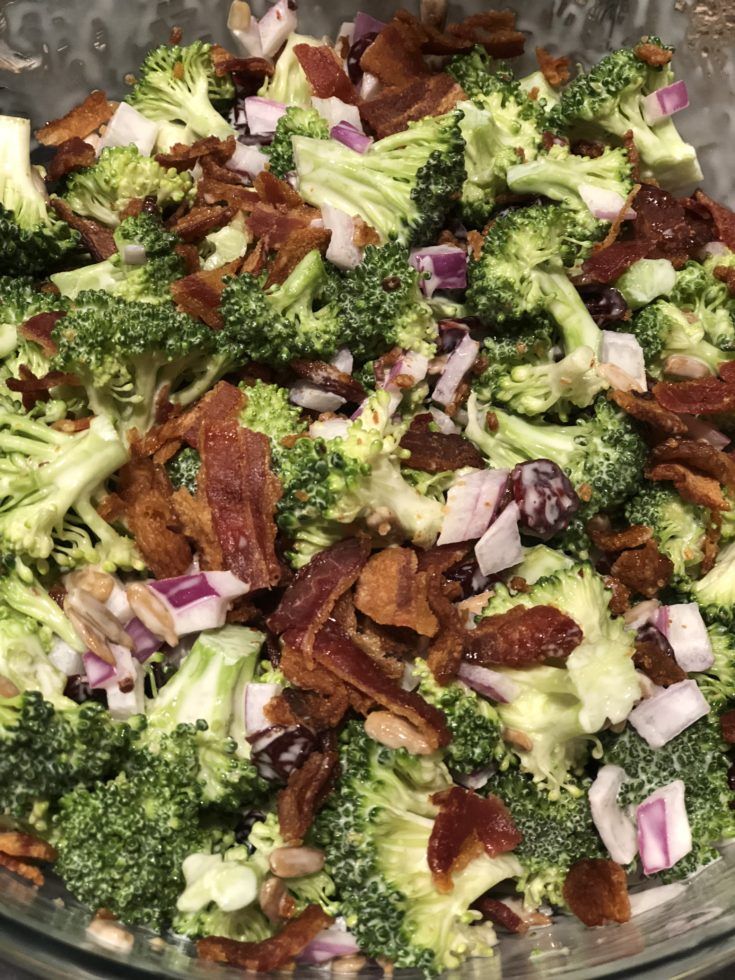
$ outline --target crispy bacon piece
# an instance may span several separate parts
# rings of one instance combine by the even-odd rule
[[[375,706],[375,701],[352,686],[338,679],[333,673],[319,665],[312,667],[308,665],[300,646],[302,634],[299,630],[290,630],[282,635],[279,666],[286,678],[294,685],[304,690],[320,695],[329,701],[329,705],[324,708],[337,715],[337,723],[350,706],[359,713],[365,714]]]
[[[183,534],[194,544],[200,567],[203,571],[214,571],[223,569],[222,551],[213,527],[211,510],[200,494],[193,496],[187,489],[182,487],[173,493],[171,502]]]
[[[482,913],[483,921],[490,921],[508,932],[521,935],[529,930],[529,924],[504,902],[484,895],[471,906]]]
[[[331,47],[327,45],[314,46],[305,44],[294,45],[293,51],[311,87],[314,96],[320,98],[336,97],[347,104],[354,104],[357,100],[355,90],[340,61]]]
[[[47,179],[55,181],[74,171],[91,166],[95,163],[96,157],[94,147],[78,137],[72,137],[58,145],[57,149],[47,168]]]
[[[536,58],[540,69],[546,80],[552,87],[557,88],[566,84],[570,78],[570,59],[567,57],[558,57],[554,56],[544,48],[536,46],[535,51]]]
[[[588,927],[603,925],[608,922],[626,923],[631,917],[631,912],[626,873],[620,865],[610,860],[600,859],[582,859],[574,864],[567,875],[563,888],[563,897],[570,910]]]
[[[190,146],[180,143],[176,144],[166,152],[155,156],[155,160],[164,168],[173,168],[180,172],[191,169],[203,158],[209,156],[220,164],[226,163],[234,153],[236,144],[235,137],[231,136],[224,140],[220,140],[213,135],[196,141]]]
[[[400,12],[382,29],[373,43],[368,46],[360,60],[360,68],[376,76],[384,84],[390,86],[402,86],[431,73],[422,56],[422,47],[427,38],[426,32],[422,25],[411,16],[402,17]]]
[[[666,49],[659,45],[650,41],[641,41],[633,50],[636,57],[651,67],[656,68],[661,67],[669,63],[672,58],[672,51]]]
[[[650,244],[645,241],[628,240],[619,242],[615,242],[604,249],[595,252],[582,263],[582,274],[585,282],[597,282],[605,284],[614,282],[632,265],[639,260],[646,257],[650,250]]]
[[[590,521],[587,526],[587,531],[594,544],[602,551],[609,552],[616,552],[639,547],[652,538],[652,529],[643,525],[632,525],[620,531],[614,531],[597,526],[594,521]]]
[[[277,206],[282,206],[289,210],[301,206],[304,202],[296,190],[292,188],[288,182],[280,179],[265,169],[255,178],[254,185],[256,191],[262,202]]]
[[[583,632],[572,619],[552,606],[541,605],[528,607],[520,604],[503,613],[481,619],[475,629],[467,632],[464,657],[468,662],[488,666],[499,665],[515,668],[523,668],[543,663],[551,659],[563,659],[571,653],[583,639]]]
[[[115,111],[116,103],[109,102],[104,92],[97,90],[93,90],[82,103],[74,107],[64,116],[48,123],[35,133],[37,141],[46,146],[59,146],[68,140],[76,137],[82,139],[88,136],[109,120]]]
[[[273,725],[282,725],[287,726],[300,725],[315,733],[319,733],[335,727],[339,724],[350,705],[344,686],[339,685],[329,694],[292,687],[286,688],[281,694],[271,700],[264,708],[266,717]]]
[[[236,416],[217,418],[206,418],[202,425],[200,439],[201,460],[200,487],[211,510],[213,527],[222,551],[224,567],[250,586],[251,591],[273,587],[281,580],[282,570],[275,552],[276,527],[274,521],[275,507],[281,495],[281,486],[271,469],[270,445],[266,436],[241,427]]]
[[[186,243],[200,242],[204,237],[228,224],[235,217],[236,209],[231,206],[213,205],[215,206],[196,206],[174,224],[171,230]]]
[[[390,548],[378,552],[370,558],[360,574],[355,593],[355,607],[381,625],[409,628],[424,636],[435,636],[440,626],[429,605],[427,592],[428,584],[427,572],[418,572],[418,559],[416,553],[408,548]]]
[[[244,970],[267,973],[285,966],[297,956],[323,930],[335,921],[317,905],[310,905],[296,917],[287,921],[276,935],[259,942],[243,942],[217,937],[208,937],[197,941],[197,952],[201,959],[230,965]]]
[[[222,46],[217,44],[212,46],[211,55],[216,75],[220,77],[230,74],[238,76],[237,81],[241,84],[247,79],[254,78],[261,79],[272,76],[274,72],[274,66],[269,60],[259,57],[240,58],[235,56]]]
[[[522,835],[516,826],[509,810],[499,798],[491,794],[484,798],[469,790],[456,786],[433,795],[431,799],[440,809],[433,826],[428,845],[427,860],[437,892],[447,893],[453,890],[452,873],[461,871],[471,860],[484,852],[490,858],[512,851],[522,840]]]
[[[719,721],[723,740],[729,744],[735,744],[735,709],[731,709],[721,714]]]
[[[238,186],[242,188],[245,184],[240,174],[233,170],[231,170],[217,162],[212,156],[206,156],[201,158],[200,165],[204,175],[218,181]],[[250,189],[250,192],[257,201],[257,193]]]
[[[200,258],[198,250],[194,244],[186,244],[179,242],[174,247],[175,253],[179,256],[183,263],[185,275],[190,275],[194,274],[200,270]]]
[[[304,205],[288,210],[283,206],[276,206],[262,202],[256,204],[246,220],[246,227],[256,239],[262,240],[269,249],[277,250],[296,232],[308,228],[318,215],[318,211]]]
[[[672,435],[681,435],[687,432],[686,423],[675,414],[653,399],[643,397],[635,393],[614,390],[609,393],[609,398],[625,413],[661,432]]]
[[[258,196],[251,188],[243,186],[239,181],[225,180],[215,177],[210,173],[204,175],[199,182],[197,192],[197,203],[209,206],[221,204],[233,212],[226,223],[239,211],[249,213],[258,203]],[[193,211],[197,211],[201,208],[197,207]]]
[[[26,411],[30,411],[38,401],[46,402],[50,399],[49,390],[65,383],[74,386],[80,383],[76,376],[58,371],[51,371],[41,378],[36,377],[34,373],[25,365],[19,365],[20,379],[9,378],[6,383],[8,388],[12,391],[21,393],[23,406]]]
[[[185,312],[200,319],[214,329],[221,329],[223,324],[219,308],[221,297],[225,287],[224,281],[226,277],[237,274],[240,263],[238,259],[217,269],[198,272],[178,280],[171,285],[171,293],[176,304]]]
[[[460,543],[432,547],[419,553],[419,570],[441,575],[453,568],[466,558],[472,547],[471,543]]]
[[[688,502],[715,510],[726,510],[731,507],[724,495],[718,482],[711,477],[695,473],[686,467],[678,463],[661,463],[647,470],[645,475],[649,479],[655,481],[671,481],[682,498]]]
[[[75,419],[60,419],[53,423],[51,427],[59,431],[71,434],[84,431],[90,427],[93,416],[88,416]]]
[[[45,882],[45,878],[41,871],[35,866],[24,861],[6,854],[0,851],[0,866],[17,875],[29,881],[34,885],[41,888]]]
[[[331,615],[338,599],[350,589],[357,579],[370,553],[369,540],[362,538],[349,538],[335,544],[314,556],[307,565],[300,569],[286,590],[276,610],[268,619],[268,626],[274,633],[281,634],[290,629],[296,629],[306,631],[300,646],[310,660],[314,637]]]
[[[20,328],[21,335],[39,346],[47,357],[52,357],[57,353],[58,348],[51,335],[58,321],[64,317],[65,313],[61,311],[55,311],[37,314],[24,322]]]
[[[19,832],[5,832],[0,834],[0,852],[12,857],[32,859],[47,862],[54,862],[57,857],[57,852],[51,845],[40,839],[28,834]]]
[[[309,381],[327,391],[338,395],[351,403],[359,403],[365,398],[367,394],[361,383],[350,375],[341,371],[333,365],[320,361],[296,360],[290,363],[290,368],[298,377]]]
[[[135,458],[121,469],[118,494],[125,507],[125,521],[147,565],[157,579],[183,575],[191,565],[192,557],[191,549],[181,531],[172,503],[172,488],[164,467],[156,466],[151,459]]]
[[[314,638],[314,659],[341,680],[360,691],[369,698],[391,712],[404,718],[421,732],[434,750],[449,743],[450,735],[443,713],[429,704],[414,692],[405,691],[382,672],[376,663],[353,643],[344,631],[330,620]]]
[[[654,447],[649,455],[651,464],[676,462],[709,476],[728,488],[735,488],[735,461],[728,455],[702,440],[685,439],[679,440],[670,439]]]
[[[448,25],[447,33],[483,46],[492,57],[502,59],[523,55],[526,37],[523,33],[515,29],[515,12],[508,10],[498,11],[490,10],[465,18],[461,23]]]
[[[462,467],[472,467],[481,468],[485,465],[482,456],[470,442],[458,434],[448,434],[430,431],[429,426],[432,420],[431,414],[426,413],[415,417],[400,443],[401,448],[409,450],[411,454],[410,458],[404,461],[404,465],[429,473],[437,473]]]
[[[623,615],[630,607],[630,590],[621,582],[613,576],[608,575],[604,577],[605,586],[611,593],[608,607],[611,615],[616,616]]]
[[[729,383],[714,377],[707,377],[697,380],[674,382],[657,382],[652,389],[654,397],[659,404],[671,412],[698,415],[725,413],[735,411],[735,383]]]
[[[310,252],[317,250],[324,256],[331,240],[331,231],[325,228],[313,227],[308,227],[297,230],[285,241],[277,255],[265,284],[265,288],[284,282],[297,266]]]
[[[448,595],[449,588],[438,569],[438,560],[436,569],[429,579],[428,596],[431,609],[439,622],[439,629],[427,650],[427,663],[434,677],[443,687],[455,679],[462,660],[467,632],[463,624],[460,611]]]
[[[419,78],[401,87],[391,86],[383,90],[373,99],[360,104],[360,115],[365,124],[380,138],[405,130],[410,122],[429,116],[442,115],[452,110],[456,104],[465,98],[465,94],[459,85],[448,74],[440,73],[435,75]]]
[[[610,224],[610,227],[604,239],[594,247],[594,251],[603,251],[616,242],[628,211],[632,206],[635,199],[640,189],[640,184],[634,184],[614,219]]]
[[[59,198],[51,198],[51,205],[61,219],[78,232],[85,247],[95,261],[103,261],[117,253],[117,247],[111,230],[98,222],[77,216],[65,201]]]
[[[670,582],[673,573],[673,563],[665,556],[661,554],[654,541],[648,541],[642,548],[623,551],[612,565],[611,573],[635,594],[639,594],[651,599]]]
[[[662,687],[666,687],[683,680],[687,680],[687,675],[677,662],[672,648],[665,636],[651,624],[639,629],[636,634],[633,661],[637,669],[643,672],[655,684]]]
[[[300,768],[290,774],[286,788],[280,791],[277,798],[277,808],[280,832],[287,846],[301,845],[313,821],[315,815],[323,804],[332,788],[337,777],[339,765],[339,754],[333,751],[312,753]]]

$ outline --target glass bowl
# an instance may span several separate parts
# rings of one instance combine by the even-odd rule
[[[124,75],[135,70],[150,47],[166,40],[172,26],[182,26],[185,42],[201,37],[228,44],[226,0],[0,0],[0,113],[29,115],[35,127],[66,112],[96,87],[115,99],[125,93]],[[676,63],[679,76],[687,81],[693,108],[676,118],[679,130],[699,148],[708,193],[735,206],[731,174],[735,148],[735,5],[729,0],[523,0],[498,5],[517,8],[521,28],[531,32],[533,42],[587,64],[612,48],[635,41],[643,34],[656,34],[678,46]],[[704,977],[735,961],[735,845],[668,902],[637,915],[625,925],[589,930],[573,919],[559,916],[554,925],[522,937],[502,936],[494,959],[469,962],[458,973],[464,978],[535,980],[562,975],[570,980],[592,980],[599,977]],[[70,898],[52,876],[40,891],[0,871],[0,957],[49,979],[150,976],[223,980],[242,976],[242,972],[197,961],[191,943],[161,940],[145,929],[132,930],[133,944],[129,952],[106,947],[88,933],[89,913]],[[360,6],[357,0],[338,0],[327,6],[302,0],[300,28],[311,33],[332,32]],[[398,4],[389,0],[364,0],[361,6],[377,17],[388,18]],[[486,5],[469,0],[462,4],[450,4],[450,15],[476,12]],[[303,969],[299,976],[324,976],[322,971]]]

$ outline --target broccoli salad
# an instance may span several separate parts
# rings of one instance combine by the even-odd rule
[[[0,116],[0,867],[38,888],[51,873],[89,914],[91,932],[130,949],[132,926],[174,939],[202,958],[257,972],[324,963],[343,973],[413,968],[430,977],[492,953],[500,935],[553,926],[555,916],[574,915],[589,927],[630,920],[636,890],[681,882],[715,860],[735,829],[735,456],[735,213],[703,192],[696,152],[677,131],[674,115],[689,106],[685,82],[674,79],[674,49],[652,36],[585,66],[538,46],[534,71],[513,13],[494,10],[449,23],[435,4],[422,20],[402,10],[385,23],[361,11],[332,38],[310,37],[291,0],[278,0],[258,21],[243,0],[232,2],[226,47],[173,33],[146,56],[121,103],[98,91],[35,133],[45,165],[33,164],[30,121]]]

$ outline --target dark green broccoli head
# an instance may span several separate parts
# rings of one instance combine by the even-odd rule
[[[518,87],[514,80],[512,69],[505,63],[497,61],[490,56],[482,46],[476,46],[471,52],[453,56],[445,70],[458,83],[469,98],[473,99],[477,96],[487,96],[499,91],[504,94],[511,93],[515,95]]]
[[[282,180],[295,169],[295,165],[291,140],[292,136],[300,136],[323,140],[329,139],[329,126],[325,119],[314,109],[293,106],[288,108],[284,115],[278,120],[273,141],[265,150],[269,158],[269,171]]]
[[[671,560],[674,566],[674,584],[684,587],[697,576],[700,564],[704,556],[703,547],[709,521],[709,513],[706,509],[684,501],[675,490],[665,485],[646,483],[636,495],[625,505],[625,516],[629,523],[644,525],[651,528],[660,551]]]
[[[694,316],[700,328],[711,343],[722,350],[735,350],[735,300],[730,294],[726,284],[715,277],[711,267],[690,260],[677,274],[676,283],[670,297],[672,303]]]
[[[246,399],[246,404],[240,415],[240,423],[246,428],[265,434],[270,440],[272,454],[274,458],[283,452],[282,440],[301,434],[307,429],[307,423],[303,420],[301,409],[289,401],[288,390],[275,384],[269,384],[257,379],[253,385],[240,385]]]
[[[159,216],[143,211],[140,215],[124,218],[115,230],[114,237],[119,250],[123,249],[127,245],[139,245],[144,248],[148,259],[169,256],[181,241],[178,236],[165,227]]]
[[[187,446],[180,450],[166,465],[166,471],[175,490],[184,488],[194,495],[197,491],[197,479],[201,464],[201,457],[197,450]]]

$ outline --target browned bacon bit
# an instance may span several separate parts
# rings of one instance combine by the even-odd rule
[[[438,632],[439,624],[429,605],[427,593],[427,573],[418,571],[418,559],[416,553],[408,548],[390,548],[378,552],[370,558],[360,574],[355,593],[355,607],[381,625],[409,628],[424,636],[433,636]]]
[[[536,58],[540,69],[546,80],[553,88],[558,88],[566,84],[570,78],[570,59],[567,57],[560,57],[554,56],[543,47],[536,47],[535,52]]]
[[[469,862],[483,853],[492,858],[512,850],[522,841],[522,835],[516,826],[509,810],[499,798],[491,794],[484,798],[469,790],[456,786],[450,789],[434,794],[430,801],[441,808],[434,822],[428,845],[427,860],[437,892],[447,893],[453,890],[452,873],[461,871]]]
[[[197,941],[197,951],[200,958],[209,961],[223,963],[248,971],[269,972],[285,966],[302,952],[315,937],[335,921],[317,905],[310,905],[296,917],[287,921],[276,935],[259,942],[241,942],[219,937],[208,937]]]
[[[172,487],[164,469],[156,465],[149,459],[136,458],[121,468],[118,494],[125,507],[125,521],[147,565],[157,578],[173,577],[184,574],[192,563],[192,551],[179,528],[178,522],[172,503]]]
[[[594,247],[594,251],[603,251],[616,242],[618,237],[627,213],[632,206],[635,199],[640,189],[640,184],[634,184],[614,219],[611,223],[605,238]]]
[[[275,552],[276,527],[274,521],[275,507],[281,495],[281,486],[271,469],[270,446],[267,437],[240,426],[234,417],[208,418],[203,423],[200,436],[201,470],[201,487],[212,513],[213,528],[222,550],[224,567],[249,585],[251,591],[276,586],[281,579],[282,569]]]
[[[51,427],[58,431],[71,434],[87,430],[90,426],[93,416],[88,416],[75,419],[61,419],[53,422]]]
[[[655,684],[662,687],[666,687],[683,680],[687,680],[687,675],[676,661],[673,649],[665,636],[651,624],[647,624],[637,630],[635,640],[635,649],[633,661],[637,669],[641,671]]]
[[[254,187],[262,202],[278,207],[282,206],[288,210],[302,206],[304,202],[296,190],[292,188],[288,182],[280,179],[268,171],[263,171],[255,178]]]
[[[74,386],[80,383],[76,376],[58,371],[48,372],[44,377],[39,378],[25,365],[19,365],[20,378],[9,378],[6,384],[9,389],[22,395],[22,402],[25,410],[30,411],[38,401],[45,402],[49,400],[49,391],[65,383]]]
[[[723,740],[729,744],[735,744],[735,709],[731,709],[721,714],[719,721]]]
[[[0,852],[12,857],[32,859],[47,862],[55,862],[57,855],[56,851],[50,844],[31,835],[19,832],[0,833]]]
[[[660,405],[672,412],[697,415],[717,414],[735,411],[735,383],[728,383],[714,377],[707,377],[702,379],[677,382],[657,382],[652,389],[654,397]]]
[[[172,230],[185,243],[199,242],[210,233],[219,229],[230,222],[234,218],[236,211],[234,207],[217,205],[215,206],[198,206],[193,208],[173,225]]]
[[[466,18],[459,24],[448,24],[447,32],[461,38],[469,40],[476,44],[482,45],[493,58],[509,58],[521,56],[524,51],[526,36],[515,28],[515,13],[509,10],[499,11],[489,10]]]
[[[20,328],[21,335],[26,339],[38,345],[47,357],[52,357],[57,353],[58,349],[51,336],[53,330],[57,323],[65,314],[60,311],[55,311],[38,314],[25,321]]]
[[[357,404],[366,397],[366,392],[360,382],[331,364],[320,361],[294,360],[290,364],[290,368],[298,377],[309,381],[327,391],[340,396],[348,402]]]
[[[519,910],[513,909],[508,901],[501,901],[485,895],[473,903],[472,908],[480,912],[483,917],[483,921],[489,921],[511,933],[518,934],[524,934],[533,926],[546,926],[552,923],[549,916],[538,912],[526,911],[518,902],[514,902]]]
[[[357,579],[370,553],[370,545],[366,538],[348,538],[316,554],[307,565],[300,569],[286,590],[276,610],[268,619],[268,627],[278,635],[290,629],[306,630],[301,647],[309,655],[315,634],[326,622],[332,613],[337,599],[349,590]]]
[[[730,505],[717,481],[710,477],[695,473],[680,463],[662,463],[647,470],[645,474],[648,479],[655,481],[672,481],[680,496],[688,502],[715,510],[728,510]]]
[[[222,141],[214,136],[210,136],[199,140],[190,145],[178,143],[173,146],[166,152],[155,156],[155,160],[164,168],[173,168],[180,172],[186,170],[192,169],[203,157],[210,156],[218,163],[223,164],[234,154],[236,142],[233,135]]]
[[[339,764],[339,755],[335,752],[313,752],[301,767],[290,774],[286,787],[277,794],[277,809],[280,831],[286,846],[297,846],[302,843],[313,821],[315,815],[323,804],[333,786],[337,776]]]
[[[410,15],[406,18],[402,17],[400,11],[380,32],[377,37],[366,49],[360,60],[360,66],[363,71],[371,73],[387,86],[402,86],[431,73],[422,56],[422,46],[427,37],[424,27]]]
[[[83,102],[72,109],[64,116],[48,123],[35,133],[37,141],[46,146],[58,146],[66,141],[76,137],[83,139],[88,136],[109,120],[115,111],[116,103],[109,102],[104,92],[95,89]]]
[[[183,38],[183,30],[181,26],[176,25],[171,28],[168,41],[170,46],[176,46],[180,45]]]
[[[430,574],[443,574],[465,559],[473,546],[469,543],[459,543],[432,547],[419,553],[419,570],[428,572]]]
[[[6,854],[0,851],[0,866],[17,875],[29,881],[34,885],[41,888],[45,882],[44,874],[35,866],[24,861]]]
[[[182,261],[185,275],[192,275],[199,271],[201,266],[199,252],[194,244],[186,244],[180,242],[175,245],[174,250]]]
[[[639,43],[633,50],[636,57],[641,61],[653,68],[659,68],[669,63],[672,60],[673,52],[650,40],[646,40]]]
[[[272,250],[278,250],[288,239],[295,232],[309,227],[318,215],[317,210],[300,205],[287,211],[284,206],[276,206],[262,202],[256,204],[246,220],[246,225],[254,238],[264,241],[268,248]]]
[[[296,44],[293,49],[294,54],[298,60],[315,97],[322,98],[336,97],[349,104],[354,104],[357,100],[355,90],[340,61],[331,47],[327,45],[314,46],[305,44]]]
[[[211,510],[199,494],[194,496],[183,487],[172,494],[172,505],[182,531],[186,537],[194,544],[200,567],[204,571],[222,570],[223,565],[222,551],[214,531]],[[246,618],[250,619],[250,614],[247,610]],[[243,609],[237,611],[242,613]]]
[[[582,263],[582,275],[585,282],[597,282],[605,284],[614,282],[632,265],[639,260],[647,256],[651,248],[650,243],[643,241],[627,241],[615,242],[604,249],[595,252]]]
[[[618,390],[612,390],[608,396],[622,411],[641,422],[648,424],[653,428],[669,435],[684,435],[687,431],[686,423],[673,412],[664,407],[657,401],[649,398],[645,398],[632,392],[625,392]]]
[[[223,324],[219,309],[221,297],[225,287],[224,281],[226,277],[237,273],[240,263],[238,259],[217,269],[198,272],[178,280],[171,285],[172,297],[181,310],[201,320],[214,329],[221,329]]]
[[[254,76],[261,79],[272,76],[274,72],[274,65],[265,58],[259,57],[240,58],[235,56],[222,46],[216,44],[212,46],[211,55],[216,75],[221,77],[230,74],[249,77]]]
[[[360,104],[360,116],[370,129],[380,138],[405,130],[410,122],[429,116],[442,115],[452,110],[456,104],[465,98],[465,94],[459,85],[448,74],[440,73],[435,75],[419,78],[402,87],[391,86],[382,91],[373,99]]]
[[[295,687],[289,687],[267,704],[264,709],[266,717],[272,725],[282,725],[286,727],[300,725],[315,733],[319,733],[337,726],[350,706],[344,687],[337,685],[331,694],[323,694],[316,691],[305,690]]]
[[[389,678],[369,656],[355,645],[343,630],[331,621],[317,634],[314,643],[314,656],[316,661],[346,683],[355,688],[387,710],[404,718],[421,732],[432,749],[443,747],[451,740],[443,712],[432,706],[414,692],[404,690]]]
[[[265,269],[268,257],[266,243],[262,238],[256,243],[254,248],[249,253],[241,265],[241,273],[247,273],[252,275],[259,276]],[[256,370],[264,370],[263,366],[250,365],[247,369],[252,372]]]
[[[563,897],[570,910],[588,927],[598,926],[610,922],[624,923],[630,919],[631,912],[626,873],[620,865],[610,860],[600,859],[582,859],[574,864],[567,875],[563,888]]]
[[[731,296],[735,297],[735,268],[724,266],[716,266],[713,271],[713,275],[720,281],[725,283]]]
[[[571,154],[594,159],[598,158],[604,154],[606,147],[603,143],[587,139],[578,139],[571,146]]]
[[[468,662],[488,666],[499,665],[515,668],[523,668],[543,663],[551,659],[560,660],[569,655],[583,639],[583,632],[572,619],[553,606],[541,605],[528,607],[520,604],[510,608],[507,612],[481,619],[475,630],[467,631],[464,657]]]
[[[79,232],[83,244],[95,261],[104,261],[117,253],[117,247],[111,230],[93,219],[82,218],[76,215],[65,201],[60,198],[51,198],[51,205],[61,219],[67,223],[70,227]]]
[[[231,170],[219,163],[211,156],[206,156],[201,159],[200,164],[203,174],[217,181],[230,184],[243,188],[243,178],[238,172]],[[248,191],[252,196],[254,202],[259,200],[256,192],[251,189]]]
[[[705,441],[689,439],[677,440],[670,439],[654,447],[651,451],[650,460],[652,464],[677,462],[712,477],[724,486],[735,489],[735,460]]]
[[[593,518],[587,525],[587,532],[596,547],[605,552],[616,552],[639,547],[652,538],[652,529],[642,525],[633,525],[619,531],[608,530],[598,526]]]
[[[72,172],[93,165],[96,159],[95,148],[78,137],[72,137],[58,145],[57,149],[47,168],[47,179],[54,181],[58,180]]]
[[[287,680],[304,690],[315,692],[329,700],[329,709],[340,719],[349,706],[364,715],[375,706],[375,700],[337,678],[333,673],[319,665],[313,668],[308,665],[301,649],[302,632],[298,630],[290,630],[282,635],[279,666]]]
[[[415,417],[400,443],[401,448],[408,450],[411,454],[410,458],[404,461],[404,465],[429,473],[437,473],[450,469],[465,467],[482,468],[484,464],[480,453],[471,443],[458,434],[449,434],[430,431],[431,415],[427,413]]]
[[[719,239],[731,250],[735,250],[735,213],[725,206],[715,201],[699,189],[694,196],[696,201],[705,207],[711,215],[715,225]]]
[[[200,205],[226,205],[229,209],[233,209],[233,213],[227,218],[228,222],[234,216],[234,212],[241,211],[248,213],[258,204],[258,196],[251,188],[243,186],[241,182],[237,181],[217,179],[210,174],[205,174],[199,182],[197,189],[197,206],[192,210],[197,211]],[[185,215],[178,223],[186,220]]]
[[[450,601],[450,590],[453,584],[448,584],[437,571],[430,577],[428,595],[431,608],[439,623],[439,631],[433,639],[427,652],[427,664],[437,682],[444,687],[455,679],[462,660],[467,631],[462,622],[461,614],[454,602]]]
[[[648,541],[642,548],[623,551],[612,565],[611,573],[635,594],[643,595],[647,598],[652,598],[670,582],[673,572],[673,564],[668,557],[661,555],[654,541]]]
[[[331,231],[325,228],[313,227],[299,228],[284,242],[271,268],[265,284],[265,288],[278,284],[282,284],[306,256],[315,249],[324,255],[331,239]]]

